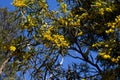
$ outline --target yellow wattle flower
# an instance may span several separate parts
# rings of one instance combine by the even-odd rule
[[[106,54],[102,56],[104,59],[110,59],[110,55]]]
[[[28,0],[14,0],[13,3],[14,6],[19,7],[25,7],[26,5],[26,1]]]
[[[34,0],[30,0],[32,4],[36,1]]]
[[[87,80],[84,78],[82,78],[82,80]]]
[[[10,51],[15,51],[16,49],[16,47],[14,46],[10,46],[9,50],[10,48]]]
[[[102,5],[100,2],[96,2],[95,5],[99,7]]]
[[[102,15],[104,15],[104,9],[102,8],[99,9],[99,14]]]
[[[117,61],[117,59],[113,58],[112,57],[111,61],[116,63]]]
[[[107,45],[106,43],[105,47],[109,47],[108,43]]]
[[[64,3],[62,3],[61,6],[62,9],[66,9],[67,5]]]
[[[84,33],[82,31],[78,33],[78,36],[80,36]]]
[[[106,8],[107,13],[108,12],[112,12],[112,9],[110,8]]]
[[[63,12],[66,13],[67,11],[67,4],[63,3],[62,2],[61,7]]]

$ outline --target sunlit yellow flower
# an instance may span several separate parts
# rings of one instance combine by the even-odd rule
[[[110,31],[111,33],[115,31],[113,29],[109,29],[109,33]]]
[[[87,80],[84,78],[82,78],[82,80]]]
[[[107,29],[106,32],[107,34],[115,32],[114,31],[111,27],[108,31]]]
[[[62,9],[64,9],[68,6],[64,3],[62,3],[61,6]]]
[[[106,44],[105,47],[108,47],[110,45]]]
[[[97,45],[93,44],[92,47],[95,47]]]
[[[34,0],[30,0],[31,2],[32,5],[34,2]]]
[[[106,8],[107,13],[108,12],[112,12],[112,9],[110,8]]]
[[[10,46],[9,50],[10,48],[10,51],[15,51],[16,49],[16,47],[14,46]]]
[[[102,8],[99,9],[99,14],[104,15],[104,9]]]
[[[26,6],[26,0],[14,0],[13,3],[14,6],[18,7],[22,7]]]
[[[117,61],[117,59],[113,58],[112,57],[111,61],[116,63]]]
[[[35,0],[13,0],[13,5],[17,7],[24,7],[28,5],[29,4],[33,4]]]
[[[103,56],[107,53],[103,52],[100,52],[99,55],[101,56]]]
[[[102,56],[104,59],[110,59],[110,55],[106,54]]]
[[[78,33],[78,36],[80,36],[84,33],[82,31]]]
[[[67,4],[63,3],[62,2],[61,7],[63,12],[66,13],[67,11]]]
[[[115,20],[117,23],[120,23],[120,15],[118,16],[117,17]]]
[[[116,57],[119,59],[120,59],[120,56]]]
[[[101,3],[100,2],[96,2],[95,5],[99,7],[101,6]]]
[[[43,31],[43,35],[44,41],[45,39],[50,41],[54,44],[59,48],[60,47],[68,47],[69,44],[68,43],[65,39],[66,38],[62,35],[56,34],[52,34],[51,30],[52,31],[53,30],[53,26],[50,26],[44,33]]]

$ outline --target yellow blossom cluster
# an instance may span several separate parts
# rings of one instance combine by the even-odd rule
[[[111,61],[115,63],[118,63],[120,60],[120,56],[116,57],[118,58],[111,58]]]
[[[13,3],[14,6],[18,7],[22,7],[26,6],[26,1],[24,0],[14,0]]]
[[[29,14],[27,17],[27,21],[28,21],[30,26],[36,26],[36,22],[35,18],[32,18]]]
[[[14,0],[13,3],[14,6],[19,7],[24,7],[28,5],[28,1],[31,5],[32,4],[34,3],[34,0]]]
[[[112,12],[113,10],[113,6],[109,5],[109,7],[107,3],[100,0],[99,0],[95,2],[94,5],[94,7],[95,5],[98,10],[98,12],[100,15],[104,15],[106,11],[107,12]]]
[[[115,28],[118,28],[119,30],[120,22],[120,15],[119,15],[115,18],[115,22],[108,22],[107,25],[109,28],[110,29],[106,30],[106,32],[107,34],[112,33],[114,32]]]
[[[100,52],[99,55],[100,56],[105,59],[110,59],[112,57],[110,55],[105,53],[106,52]]]
[[[56,44],[58,48],[59,47],[68,47],[69,44],[68,43],[65,39],[63,35],[60,35],[56,34],[58,35],[54,34],[53,37],[53,38],[52,42]]]
[[[38,3],[39,6],[45,10],[47,10],[48,6],[48,4],[44,2],[46,1],[44,0],[39,0]]]
[[[66,26],[69,27],[74,27],[72,26],[76,27],[79,27],[80,25],[80,21],[88,16],[88,14],[89,13],[85,12],[80,15],[75,15],[74,17],[72,12],[71,12],[66,16],[68,17],[63,18],[65,17],[60,16],[59,19],[58,19],[61,24]]]
[[[30,15],[27,15],[26,19],[27,17],[27,19],[25,23],[23,23],[23,27],[26,28],[34,27],[37,26],[36,19],[31,17]]]
[[[16,49],[16,47],[15,46],[11,46],[9,47],[10,51],[15,51]]]
[[[87,80],[84,78],[82,78],[82,80]]]
[[[116,19],[115,18],[116,23],[120,23],[120,15],[118,15]]]
[[[50,41],[54,38],[51,37],[51,30],[54,28],[52,26],[48,28],[48,30],[43,33],[44,36],[43,37],[48,40]]]
[[[111,7],[107,7],[105,10],[108,12],[112,12],[112,8]]]
[[[116,27],[120,28],[120,15],[118,15],[115,20],[116,24]]]
[[[105,48],[109,48],[108,47],[111,49],[108,50],[112,51],[110,50],[112,49],[109,47],[114,47],[116,45],[112,45],[110,44],[115,44],[116,40],[112,39],[110,40],[109,40],[105,42],[103,41],[94,43],[92,46],[93,47],[101,47],[101,46]]]
[[[56,34],[52,34],[53,26],[51,26],[44,32],[43,33],[43,39],[46,40],[50,41],[51,42],[57,46],[58,48],[61,47],[68,47],[69,44],[65,39],[63,35]]]
[[[102,15],[104,15],[104,8],[100,8],[99,10],[99,14]]]
[[[110,53],[109,51],[106,55],[106,52],[99,52],[99,56],[100,56],[104,59],[108,59],[112,61],[114,63],[118,63],[120,60],[120,56],[119,56],[116,58],[115,58],[111,56],[110,57]]]
[[[63,25],[67,26],[68,27],[73,26],[71,27],[75,26],[79,26],[80,24],[80,18],[77,17],[73,18],[69,17],[65,19],[61,16],[59,18],[59,22]]]
[[[114,57],[111,55],[113,54],[112,51],[115,46],[116,41],[114,39],[110,39],[112,40],[109,40],[105,42],[104,41],[98,42],[92,45],[92,47],[99,47],[97,48],[101,47],[102,47],[102,48],[99,53],[99,56],[104,59],[108,59],[112,62],[117,63],[120,61],[120,56]]]
[[[111,40],[110,40],[106,42],[98,42],[98,43],[91,45],[94,47],[101,47],[105,49],[103,50],[104,49],[100,50],[99,55],[101,58],[110,60],[111,62],[118,63],[120,60],[120,56],[114,57],[112,56],[113,52],[112,51],[115,46],[116,45],[114,45],[116,41],[113,39]],[[112,45],[111,46],[111,44],[112,44]]]
[[[107,30],[106,31],[107,34],[112,33],[114,32],[115,26],[116,23],[109,23],[111,22],[107,23],[107,26],[110,28]]]
[[[100,42],[96,43],[91,46],[94,47],[98,47],[105,44],[104,43],[103,41]]]
[[[81,31],[76,35],[80,36],[83,35],[83,32]]]
[[[63,3],[61,3],[61,8],[64,14],[65,13],[67,12],[67,4]]]
[[[96,3],[95,1],[95,5],[98,7],[100,7],[102,5],[101,1],[97,1]]]
[[[105,11],[108,12],[112,12],[112,8],[108,7],[106,8],[99,8],[99,13],[100,15],[104,15]]]

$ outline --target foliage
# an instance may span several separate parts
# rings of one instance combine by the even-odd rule
[[[49,10],[49,6],[46,0],[14,0],[13,5],[17,8],[19,17],[18,18],[21,23],[19,25],[19,30],[21,35],[20,35],[11,41],[14,43],[8,45],[10,53],[12,54],[10,62],[11,62],[12,68],[16,67],[16,71],[20,73],[18,74],[23,74],[23,79],[25,74],[27,74],[27,70],[31,76],[31,79],[45,79],[50,78],[51,80],[54,79],[66,79],[71,80],[78,79],[90,79],[94,79],[99,80],[97,79],[110,80],[116,80],[120,79],[120,23],[120,2],[116,0],[61,0],[57,0],[58,4],[58,9],[56,10]],[[68,69],[64,70],[62,67],[64,59],[64,58],[69,57],[68,56],[79,61],[79,63],[74,62],[73,60],[73,64],[68,65]],[[63,60],[59,63],[60,58],[61,59]]]
[[[7,67],[5,69],[5,65],[6,66],[9,66],[9,64],[6,65],[5,63],[7,63],[10,59],[12,57],[8,57],[12,55],[12,52],[16,51],[15,50],[15,45],[16,45],[18,44],[14,41],[19,37],[18,35],[20,31],[18,28],[19,28],[19,24],[20,20],[18,19],[17,18],[17,11],[10,12],[6,9],[8,8],[0,8],[0,60],[1,58],[0,65],[0,74],[1,74],[3,70],[7,69]],[[2,75],[0,78],[1,80]],[[10,71],[9,69],[8,73]]]

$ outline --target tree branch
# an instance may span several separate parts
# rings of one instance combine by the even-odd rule
[[[8,57],[3,63],[0,68],[0,76],[2,74],[3,70],[4,69],[6,64],[8,63],[11,58],[12,57]]]
[[[90,64],[93,66],[99,71],[100,74],[102,73],[102,71],[98,65],[93,63],[93,62],[90,61],[84,54],[82,51],[80,47],[78,44],[78,43],[75,44],[78,46],[78,49],[75,48],[74,47],[68,48],[75,51],[77,51],[78,53],[80,53],[84,60],[84,61],[88,62]],[[79,49],[79,50],[78,50]]]

